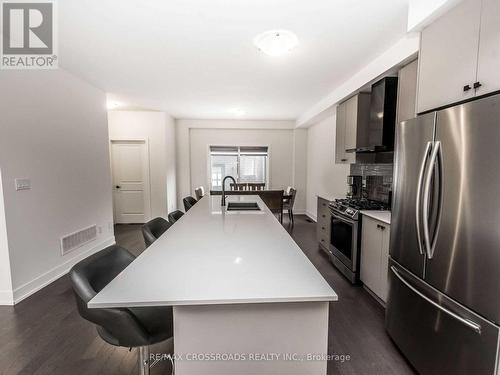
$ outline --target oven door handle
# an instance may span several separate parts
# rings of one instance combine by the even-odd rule
[[[331,212],[331,216],[345,223],[347,223],[353,225],[355,224],[355,222],[346,218],[340,216]]]

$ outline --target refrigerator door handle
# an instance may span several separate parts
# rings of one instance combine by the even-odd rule
[[[416,217],[415,216],[416,222],[416,230],[418,242],[418,247],[421,255],[424,255],[423,247],[422,242],[421,217],[422,217],[421,210],[422,206],[421,201],[421,195],[422,187],[425,171],[426,164],[430,151],[432,147],[432,142],[427,142],[425,151],[424,156],[421,163],[417,184],[416,199],[416,207],[415,211]]]
[[[429,225],[429,208],[430,190],[433,173],[434,173],[438,156],[440,155],[441,145],[441,141],[436,141],[433,148],[432,153],[430,157],[429,167],[426,174],[425,179],[423,195],[423,206],[422,210],[423,222],[423,228],[424,242],[427,255],[428,259],[433,259],[435,241],[431,241]],[[439,199],[438,204],[438,220],[440,219],[441,205],[441,199]],[[441,180],[439,182],[441,185]]]
[[[464,318],[449,310],[440,305],[419,291],[403,278],[397,270],[395,266],[392,265],[390,268],[397,278],[405,285],[416,294],[434,306],[438,309],[462,323],[470,328],[476,332],[476,333],[481,334],[481,326],[478,324],[468,319]]]

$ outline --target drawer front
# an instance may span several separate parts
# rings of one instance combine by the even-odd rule
[[[329,226],[319,223],[318,222],[317,234],[317,238],[319,243],[327,248],[329,248],[330,236],[330,231]]]
[[[330,240],[330,213],[328,205],[329,201],[318,197],[317,223],[317,238],[318,242],[328,249]]]

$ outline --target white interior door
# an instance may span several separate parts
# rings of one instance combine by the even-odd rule
[[[150,196],[149,173],[149,155],[147,145],[145,141],[112,141],[111,147],[112,159],[113,185],[114,215],[115,223],[144,223],[150,220]]]

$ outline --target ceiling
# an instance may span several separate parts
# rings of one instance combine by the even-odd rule
[[[295,119],[404,35],[406,31],[408,0],[134,0],[65,0],[58,2],[59,20],[59,64],[64,68],[107,92],[110,99],[128,107],[163,110],[177,118],[202,118]],[[277,57],[267,56],[255,48],[252,41],[255,35],[267,30],[278,28],[291,30],[299,37],[300,45],[285,56]]]

